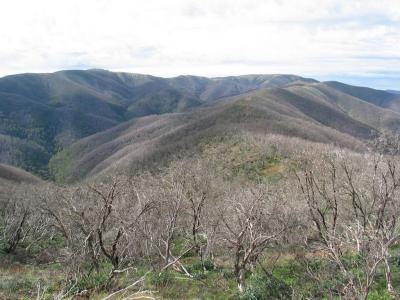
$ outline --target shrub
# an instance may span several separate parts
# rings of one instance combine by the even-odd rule
[[[210,260],[207,260],[203,261],[199,261],[191,265],[187,266],[187,269],[189,273],[202,273],[205,271],[211,271],[215,269],[214,263]]]
[[[98,290],[107,288],[107,284],[109,283],[109,277],[110,279],[109,272],[94,272],[88,275],[81,277],[76,283],[75,289],[78,291],[94,289],[98,289]]]
[[[270,300],[275,299],[290,299],[292,292],[290,287],[282,281],[278,279],[272,275],[268,276],[259,274],[255,274],[250,277],[248,281],[248,285],[244,292],[240,296],[239,294],[239,299],[244,300],[261,300],[266,299]]]
[[[173,283],[175,279],[174,273],[169,271],[163,271],[165,272],[157,273],[153,273],[149,274],[148,279],[150,283],[158,288],[164,288]]]

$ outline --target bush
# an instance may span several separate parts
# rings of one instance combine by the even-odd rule
[[[199,261],[191,265],[187,266],[187,269],[189,273],[202,273],[205,271],[211,271],[215,269],[214,263],[213,262],[209,260],[204,260],[206,261]]]
[[[193,279],[198,280],[203,280],[207,278],[206,274],[204,273],[199,272],[191,274],[193,275]]]
[[[164,288],[173,283],[175,279],[174,273],[169,271],[163,271],[165,272],[157,273],[153,273],[149,274],[148,279],[150,283],[158,288]]]
[[[270,300],[275,299],[290,299],[292,292],[290,287],[282,281],[276,278],[272,275],[268,276],[259,274],[255,274],[250,277],[248,281],[248,285],[243,293],[239,295],[239,299],[244,300],[261,300],[266,299]]]
[[[188,248],[189,244],[188,240],[183,238],[179,238],[174,241],[174,246],[173,250],[174,254],[178,256],[179,255]],[[193,250],[188,250],[183,256],[182,254],[182,258],[194,257],[196,255]]]
[[[77,291],[81,291],[87,289],[87,290],[94,289],[100,290],[102,289],[106,289],[109,282],[109,272],[102,271],[104,272],[94,272],[88,275],[86,275],[80,278],[77,282],[75,287]]]

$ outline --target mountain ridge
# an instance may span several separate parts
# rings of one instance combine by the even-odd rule
[[[147,127],[139,127],[145,137],[152,129],[155,140],[169,144],[169,139],[163,140],[162,136],[177,135],[185,140],[189,132],[194,136],[216,131],[221,135],[235,128],[277,132],[298,132],[293,135],[304,138],[319,137],[316,141],[327,141],[328,131],[334,130],[335,135],[345,135],[357,140],[365,139],[382,129],[397,130],[400,124],[400,96],[389,92],[347,85],[339,82],[320,82],[314,79],[288,74],[256,74],[210,78],[199,76],[187,75],[165,78],[143,74],[114,72],[98,69],[85,70],[70,70],[39,74],[31,73],[12,75],[0,78],[0,162],[18,167],[45,178],[53,178],[58,160],[64,166],[68,160],[59,159],[83,140],[93,136],[97,139],[104,139],[108,132],[118,132],[122,128],[136,132],[139,128],[131,125],[148,123]],[[133,132],[134,138],[124,143],[133,145],[140,141],[142,146],[152,142],[138,139]],[[95,165],[82,172],[94,175]],[[106,157],[100,156],[94,160],[103,165]],[[75,153],[70,157],[72,166],[78,158]],[[331,140],[344,140],[343,136]],[[48,165],[50,161],[52,167],[49,173]],[[204,128],[197,132],[195,128]],[[307,129],[301,128],[306,123]]]
[[[314,86],[260,89],[226,99],[216,104],[198,109],[191,112],[166,114],[158,116],[150,116],[129,121],[108,130],[81,140],[67,148],[53,158],[51,164],[54,170],[63,170],[62,166],[68,165],[68,170],[60,175],[61,181],[69,182],[89,176],[125,169],[137,169],[144,163],[155,161],[157,166],[162,160],[167,161],[183,151],[197,151],[197,147],[202,141],[245,131],[256,133],[273,133],[302,138],[317,142],[332,143],[348,148],[362,148],[360,141],[373,137],[381,129],[396,129],[400,123],[400,114],[379,107],[331,88],[322,82]],[[326,99],[313,97],[304,93],[304,89],[322,92]],[[349,107],[344,109],[339,104],[342,97]],[[348,111],[357,111],[358,115],[349,115]],[[377,117],[382,119],[378,122],[374,121]]]
[[[85,71],[79,70],[71,70],[37,74],[31,73],[12,75],[0,78],[0,140],[4,146],[0,148],[0,162],[17,166],[44,177],[49,176],[46,165],[51,156],[68,145],[82,138],[105,130],[133,118],[154,114],[186,111],[224,97],[268,85],[268,79],[273,86],[301,80],[300,76],[274,75],[255,75],[243,76],[238,79],[234,77],[213,79],[195,76],[180,76],[172,78],[163,78],[150,75],[125,73],[94,69]],[[34,149],[44,148],[40,153],[40,159],[28,155],[26,150],[18,150],[21,143],[27,144],[31,152],[38,152]],[[17,148],[17,151],[9,151],[10,148]]]

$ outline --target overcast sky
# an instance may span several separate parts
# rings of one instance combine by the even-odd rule
[[[324,80],[332,79],[380,88],[400,89],[400,0],[200,0],[0,0],[0,76],[25,72],[47,72],[65,69],[79,69],[96,68],[166,76],[185,74],[217,76],[258,73],[290,73],[313,77]]]

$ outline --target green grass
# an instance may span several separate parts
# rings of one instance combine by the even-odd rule
[[[288,299],[288,294],[293,295],[293,299],[339,299],[337,292],[345,281],[341,276],[335,265],[325,260],[321,257],[308,257],[308,270],[303,260],[299,260],[291,253],[284,254],[274,263],[275,259],[267,259],[276,256],[276,252],[267,252],[261,262],[268,274],[257,264],[253,273],[247,272],[247,288],[243,294],[239,294],[237,289],[231,261],[218,259],[217,263],[210,261],[202,261],[192,252],[188,252],[180,261],[193,277],[190,278],[172,268],[160,272],[159,266],[143,261],[132,261],[130,270],[116,276],[113,280],[109,280],[112,267],[107,261],[101,261],[99,272],[93,271],[89,274],[84,266],[81,275],[67,278],[68,265],[50,260],[41,264],[37,263],[42,252],[50,253],[50,257],[62,250],[65,244],[61,236],[56,236],[51,240],[44,240],[27,252],[22,248],[27,245],[22,243],[15,254],[7,254],[0,251],[0,299],[31,299],[36,297],[38,284],[44,292],[45,299],[51,299],[63,289],[71,289],[71,295],[87,290],[90,295],[91,299],[101,299],[112,292],[128,286],[145,275],[145,281],[141,284],[124,293],[124,297],[139,291],[145,291],[143,295],[164,299]],[[392,299],[386,290],[386,284],[383,267],[380,267],[369,297],[370,300],[384,299]],[[393,258],[390,262],[392,266],[394,288],[400,293],[400,268],[397,263],[398,244],[391,249]],[[175,242],[173,250],[176,255],[187,248],[187,240],[180,236]],[[316,274],[321,271],[323,281],[317,282],[308,272],[311,268]],[[356,258],[349,256],[347,263],[351,266]],[[122,295],[115,298],[123,299]]]
[[[171,268],[160,273],[157,269],[153,269],[146,262],[138,263],[126,273],[119,274],[112,282],[108,281],[111,267],[108,263],[102,263],[99,273],[93,272],[86,276],[81,276],[77,282],[71,281],[68,287],[73,287],[71,295],[87,289],[91,299],[100,299],[113,292],[126,287],[145,275],[145,279],[143,283],[117,296],[112,299],[121,299],[143,290],[142,296],[150,296],[160,299],[238,299],[246,300],[255,299],[299,299],[336,299],[332,290],[339,284],[341,279],[340,274],[332,269],[327,261],[320,260],[314,261],[311,267],[317,270],[328,270],[327,279],[322,283],[317,282],[309,276],[306,266],[291,255],[281,257],[275,264],[271,265],[269,260],[262,262],[269,274],[257,266],[254,273],[247,272],[246,289],[242,295],[238,293],[232,267],[227,263],[216,265],[210,261],[201,262],[196,256],[185,257],[180,261],[194,278],[189,278],[183,274]],[[3,257],[4,261],[0,266],[0,299],[5,298],[30,299],[36,297],[38,282],[45,291],[45,299],[52,299],[65,285],[65,266],[59,263],[40,265],[21,264]],[[368,299],[372,300],[383,299],[392,299],[386,291],[386,284],[382,267],[378,271],[378,276]],[[400,269],[393,260],[392,264],[394,284],[396,289],[400,292]]]
[[[249,160],[242,163],[233,167],[233,176],[242,176],[255,181],[278,181],[282,176],[286,169],[286,167],[282,159],[274,157],[264,156],[259,157],[251,158]]]
[[[194,278],[190,278],[186,277],[180,273],[172,271],[167,271],[160,274],[152,273],[146,283],[145,287],[150,290],[158,290],[157,296],[163,299],[234,299],[237,295],[235,280],[231,279],[227,280],[223,272],[219,268],[214,270],[204,271],[203,276],[199,276],[199,272],[194,273]]]
[[[43,265],[39,266],[25,265],[15,263],[10,265],[0,264],[0,299],[11,299],[15,298],[22,299],[30,299],[35,298],[37,294],[38,284],[40,284],[42,291],[46,289],[45,296],[46,299],[53,299],[52,295],[59,291],[64,278],[63,269],[59,268],[59,264],[49,265]]]
[[[275,182],[279,181],[289,168],[288,165],[290,163],[285,156],[278,154],[278,150],[276,145],[272,143],[267,146],[261,145],[257,145],[257,142],[250,143],[239,136],[235,136],[228,139],[218,138],[201,141],[200,146],[203,157],[210,157],[214,159],[215,163],[214,165],[218,171],[222,172],[225,178],[229,181],[237,177],[242,177],[249,180],[260,182]]]

